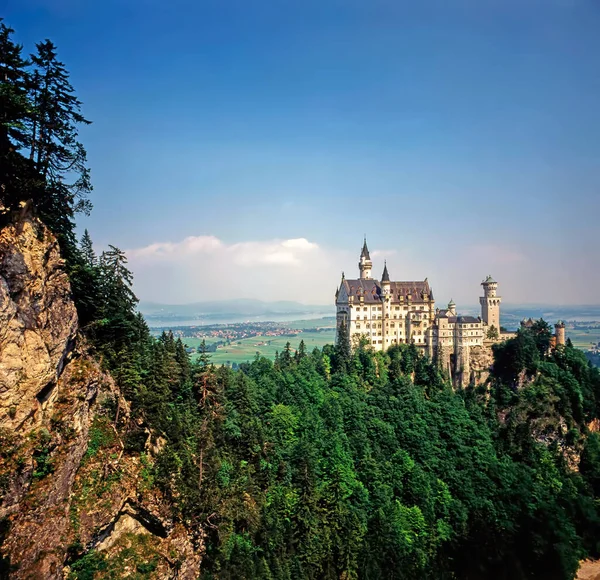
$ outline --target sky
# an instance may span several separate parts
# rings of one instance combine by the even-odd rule
[[[341,276],[358,277],[358,256],[366,233],[377,278],[386,260],[392,280],[429,280],[439,304],[453,298],[459,305],[477,305],[481,279],[492,273],[505,303],[600,304],[600,62],[600,3],[596,0],[180,0],[4,0],[0,12],[28,52],[44,37],[55,41],[91,125],[80,132],[92,170],[94,211],[78,220],[80,231],[87,227],[99,250],[111,244],[127,250],[139,298],[168,304],[243,297],[330,305]]]

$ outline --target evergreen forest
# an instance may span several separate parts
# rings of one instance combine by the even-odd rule
[[[338,344],[307,352],[303,344],[288,346],[272,361],[258,357],[234,370],[213,365],[205,346],[193,362],[181,341],[168,332],[155,339],[139,313],[125,253],[113,246],[97,254],[87,231],[79,240],[74,226],[77,213],[90,211],[90,174],[78,130],[87,123],[65,67],[50,40],[39,43],[32,55],[26,56],[6,24],[0,22],[0,215],[4,225],[27,207],[51,229],[59,240],[79,317],[81,342],[113,378],[132,410],[124,431],[125,454],[143,454],[147,429],[160,450],[148,462],[148,485],[158,490],[177,521],[183,522],[203,546],[201,578],[287,580],[420,579],[513,580],[536,578],[567,580],[575,577],[581,559],[600,557],[600,374],[573,345],[550,349],[551,327],[542,320],[495,347],[493,372],[484,384],[454,389],[449,378],[413,345],[398,345],[381,354],[360,343],[351,349],[342,329]],[[78,546],[71,551],[71,578],[101,578],[108,573],[104,555]]]

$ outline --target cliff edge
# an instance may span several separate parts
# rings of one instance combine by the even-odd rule
[[[198,578],[201,547],[198,538],[191,538],[184,527],[173,519],[171,510],[152,483],[153,446],[148,444],[146,453],[128,453],[124,441],[131,420],[127,403],[112,379],[88,353],[77,333],[77,314],[57,240],[45,226],[35,218],[26,216],[0,230],[0,579],[101,577],[109,569],[111,577],[168,578]]]

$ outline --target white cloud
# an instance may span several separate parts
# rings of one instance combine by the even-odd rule
[[[269,301],[292,300],[310,304],[333,304],[335,291],[339,284],[342,270],[348,278],[358,277],[358,252],[324,247],[305,238],[255,240],[229,243],[214,236],[191,236],[175,242],[159,242],[127,251],[135,279],[135,290],[141,299],[166,303],[182,303],[206,300],[253,298]],[[422,280],[427,276],[440,305],[453,297],[458,304],[477,308],[481,289],[480,282],[488,273],[497,279],[505,303],[533,302],[556,303],[597,303],[598,273],[565,249],[564,256],[530,245],[524,248],[508,241],[459,246],[444,252],[425,252],[420,248],[404,247],[396,251],[373,248],[371,253],[374,263],[373,277],[379,278],[386,257],[390,276],[396,280]],[[588,284],[581,284],[582,272],[587,272]]]
[[[160,302],[186,302],[212,299],[255,298],[266,300],[296,300],[307,303],[329,303],[335,291],[340,266],[335,254],[304,238],[246,241],[229,244],[213,236],[190,236],[178,242],[157,242],[144,247],[131,249],[127,253],[136,281],[136,290],[141,298]]]
[[[396,250],[375,250],[369,253],[372,259],[376,259],[379,258],[383,259],[397,254]]]

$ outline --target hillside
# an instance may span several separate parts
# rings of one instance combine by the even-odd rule
[[[62,578],[73,567],[72,577],[78,577],[78,561],[84,553],[97,550],[120,578],[130,566],[154,570],[159,577],[171,577],[175,559],[181,558],[177,573],[179,578],[195,578],[198,570],[197,544],[183,527],[172,519],[168,504],[156,489],[144,479],[144,467],[152,456],[149,437],[143,438],[149,451],[128,452],[127,434],[132,428],[130,407],[112,378],[89,353],[85,341],[78,331],[77,314],[56,239],[39,221],[26,216],[0,231],[0,441],[0,578]]]
[[[295,302],[287,301],[266,302],[258,300],[246,299],[217,301],[210,301],[179,305],[168,305],[141,301],[138,307],[150,326],[162,326],[218,322],[234,322],[254,319],[267,320],[289,320],[301,318],[307,316],[326,316],[334,314],[334,306],[307,305]]]
[[[496,349],[493,375],[487,384],[454,392],[445,377],[413,347],[404,345],[381,354],[360,346],[353,354],[340,346],[293,353],[284,348],[274,363],[262,357],[236,371],[213,367],[205,354],[192,366],[178,342],[168,335],[118,347],[122,337],[117,333],[83,335],[77,331],[77,318],[55,239],[38,221],[29,217],[0,231],[0,274],[5,332],[0,343],[2,453],[0,462],[3,577],[86,578],[122,577],[133,571],[142,578],[230,578],[493,578],[574,578],[580,559],[596,556],[600,519],[596,506],[600,468],[600,438],[595,432],[600,404],[600,377],[571,346],[547,352],[548,329],[541,324]],[[133,353],[147,353],[135,362]]]
[[[376,353],[365,339],[352,346],[343,324],[336,343],[310,349],[303,340],[293,349],[287,338],[272,360],[259,354],[235,369],[215,365],[203,341],[192,361],[181,338],[168,331],[154,335],[140,312],[126,253],[111,244],[98,255],[88,231],[76,237],[75,217],[92,209],[87,196],[92,190],[85,148],[79,141],[79,128],[89,123],[51,40],[38,43],[31,58],[25,58],[8,27],[0,21],[0,510],[0,580],[196,579],[215,580],[569,580],[593,576],[600,551],[600,374],[572,344],[553,342],[549,325],[541,319],[492,347],[469,384],[454,387],[440,358],[431,361],[413,344],[400,344]],[[224,308],[254,313],[275,308],[280,314],[312,307],[288,303],[195,304],[193,313],[211,315]],[[167,307],[169,316],[178,317],[177,307]]]

